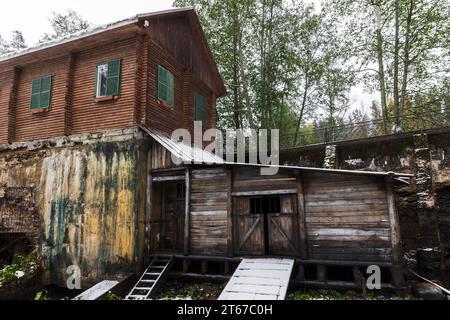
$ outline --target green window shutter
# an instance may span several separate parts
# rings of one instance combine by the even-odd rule
[[[40,108],[48,108],[50,105],[51,94],[52,78],[51,76],[48,76],[41,79],[41,84],[40,103]]]
[[[171,106],[174,106],[174,79],[173,74],[158,64],[157,77],[157,93],[158,99],[162,100]]]
[[[168,71],[167,78],[167,102],[170,106],[174,106],[174,79],[173,75],[169,72]]]
[[[197,121],[201,121],[204,123],[205,123],[207,119],[206,114],[206,99],[204,96],[197,93],[195,93],[194,103],[195,105],[195,120]]]
[[[121,64],[121,60],[119,59],[120,60],[115,60],[108,62],[108,66],[107,85],[106,95],[109,96],[113,95],[115,96],[119,96],[120,92],[120,78]]]
[[[32,80],[31,100],[30,110],[31,109],[41,108],[40,107],[40,94],[41,82],[41,78],[37,79]]]
[[[52,76],[43,77],[36,79],[32,80],[31,101],[30,108],[31,110],[35,109],[48,108],[50,105],[51,96],[52,80]]]

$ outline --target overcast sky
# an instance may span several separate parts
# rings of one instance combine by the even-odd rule
[[[95,0],[50,0],[30,1],[13,0],[9,1],[3,1],[0,11],[0,34],[4,39],[10,40],[12,30],[19,30],[23,32],[26,41],[29,46],[35,44],[42,35],[46,32],[50,32],[51,28],[48,19],[51,15],[52,11],[59,12],[63,12],[70,8],[80,13],[83,18],[94,25],[100,25],[130,17],[138,13],[143,13],[171,8],[174,0],[111,0],[107,1]],[[358,109],[362,103],[366,106],[366,111],[372,99],[378,97],[363,92],[362,86],[357,86],[352,89],[351,94],[351,98],[357,101],[351,106]],[[319,0],[309,0],[312,2],[319,2]]]

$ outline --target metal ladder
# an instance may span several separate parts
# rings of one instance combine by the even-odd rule
[[[163,279],[164,274],[170,267],[173,261],[173,256],[155,256],[136,284],[130,292],[125,298],[125,300],[144,300],[148,299],[154,293],[157,288],[158,282]]]

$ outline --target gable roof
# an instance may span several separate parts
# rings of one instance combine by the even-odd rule
[[[23,49],[17,52],[3,55],[0,56],[0,65],[4,63],[13,63],[28,56],[37,55],[44,51],[54,48],[67,46],[67,50],[73,50],[73,44],[86,39],[108,32],[115,30],[135,29],[140,22],[155,17],[168,17],[182,15],[187,16],[192,28],[199,37],[202,47],[205,52],[209,68],[215,78],[215,82],[217,89],[217,94],[219,97],[226,94],[226,90],[213,56],[195,10],[192,6],[185,8],[177,8],[166,10],[140,14],[121,20],[103,25],[93,27],[59,38],[50,41],[39,45]]]

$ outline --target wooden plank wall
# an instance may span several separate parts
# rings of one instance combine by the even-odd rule
[[[226,255],[228,250],[227,241],[227,232],[228,228],[227,221],[228,192],[227,194],[228,179],[225,169],[220,167],[197,169],[192,169],[190,224],[190,254],[197,254],[220,255]]]
[[[376,177],[321,173],[304,173],[304,191],[307,237],[309,258],[314,259],[380,261],[392,261],[392,250],[386,189],[386,185],[382,177]]]
[[[233,195],[252,195],[267,191],[274,195],[280,194],[293,193],[297,193],[296,173],[290,170],[279,170],[278,174],[274,175],[260,175],[260,168],[242,167],[237,167],[234,169],[233,182]]]

